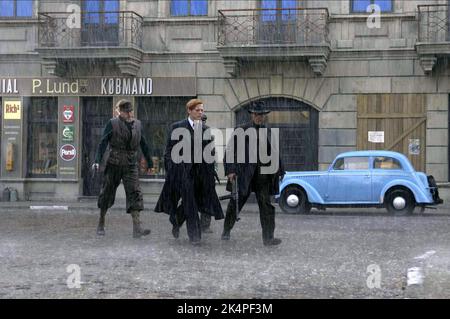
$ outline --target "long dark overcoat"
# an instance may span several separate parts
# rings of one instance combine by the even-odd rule
[[[183,192],[189,196],[197,198],[197,205],[200,212],[213,216],[216,220],[225,218],[215,188],[215,167],[214,163],[206,163],[202,156],[202,163],[193,164],[194,156],[194,132],[188,120],[186,119],[181,121],[173,123],[170,128],[167,140],[164,158],[165,162],[166,176],[165,182],[161,193],[155,208],[155,212],[164,212],[168,214],[173,218],[176,213],[176,209]],[[185,128],[190,132],[191,142],[191,158],[190,163],[183,162],[179,163],[174,162],[171,155],[173,147],[184,138],[181,136],[175,140],[171,139],[172,132],[178,128]],[[197,181],[200,185],[201,193],[195,194],[193,179],[194,175],[198,177]],[[202,141],[202,154],[206,146],[212,142],[211,138]],[[210,127],[202,125],[202,135]],[[187,209],[193,213],[192,209]]]
[[[257,163],[251,161],[250,151],[250,138],[246,137],[245,140],[244,149],[239,149],[239,143],[237,142],[236,129],[240,128],[244,131],[255,126],[252,122],[248,122],[236,128],[232,137],[234,140],[234,149],[229,140],[225,153],[224,160],[225,176],[227,176],[231,173],[235,173],[238,177],[238,186],[240,199],[252,192],[251,182],[257,167]],[[285,173],[279,150],[274,147],[273,151],[278,152],[278,170],[273,174],[269,174],[270,178],[270,195],[277,195],[279,192],[279,183],[280,179]],[[268,129],[267,141],[268,149],[267,154],[272,156],[270,139],[271,137],[270,128],[263,126],[260,127]],[[238,152],[245,152],[245,161],[242,163],[238,163]],[[230,192],[232,189],[232,184],[228,180],[226,188]],[[234,160],[227,162],[227,153],[231,153],[234,155],[230,157]]]

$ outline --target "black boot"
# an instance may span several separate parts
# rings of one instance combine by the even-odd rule
[[[97,228],[97,232],[96,232],[98,236],[104,236],[105,234],[105,216],[107,211],[105,210],[101,210],[100,215],[99,222]]]
[[[230,230],[225,230],[224,228],[221,238],[223,240],[230,240]]]
[[[272,239],[263,240],[263,244],[266,246],[272,246],[279,245],[282,241],[281,239],[277,238],[270,238]]]
[[[139,219],[140,212],[138,211],[131,211],[131,214],[133,222],[133,238],[141,238],[142,236],[146,236],[150,234],[150,230],[148,229],[142,229],[141,226],[140,217]]]
[[[174,238],[178,239],[179,237],[179,226],[177,225],[173,225],[172,230],[172,234]]]

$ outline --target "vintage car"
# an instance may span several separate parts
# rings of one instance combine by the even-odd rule
[[[327,207],[385,207],[390,213],[411,214],[416,206],[427,207],[443,203],[439,196],[438,189],[433,176],[427,176],[421,172],[416,172],[407,157],[400,153],[389,151],[377,151],[357,151],[342,153],[338,155],[326,171],[308,171],[287,172],[280,184],[279,206],[285,213],[309,213],[312,207],[323,209]]]

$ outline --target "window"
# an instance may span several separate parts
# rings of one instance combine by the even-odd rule
[[[171,0],[171,16],[204,16],[208,14],[208,5],[207,0]]]
[[[88,24],[117,24],[118,20],[119,2],[115,0],[107,0],[109,1],[101,0],[86,0],[84,2],[83,11],[86,12],[84,16],[84,22]]]
[[[120,4],[118,0],[85,0],[83,3],[82,25],[81,36],[81,44],[84,46],[115,46],[119,45],[119,16]],[[126,19],[124,16],[122,19]]]
[[[167,135],[170,125],[174,122],[187,118],[187,114],[185,104],[193,97],[156,97],[150,98],[146,97],[136,98],[137,112],[137,118],[142,122],[143,133],[151,152],[153,165],[153,169],[150,175],[147,171],[147,164],[145,159],[141,154],[140,163],[140,175],[153,178],[163,178],[165,174],[164,167],[164,153],[167,139]]]
[[[396,159],[391,157],[375,157],[374,162],[374,168],[377,169],[402,169],[400,162]]]
[[[264,10],[261,15],[262,22],[273,21],[277,20],[277,17],[283,19],[281,20],[286,20],[295,19],[296,15],[297,14],[295,10],[282,10],[280,11],[275,9],[293,9],[297,8],[297,0],[261,0],[261,9],[265,9]]]
[[[9,17],[18,18],[31,17],[33,9],[33,0],[0,0],[0,17]]]
[[[392,0],[352,0],[351,5],[351,11],[354,12],[367,12],[367,8],[372,4],[375,4],[379,6],[381,10],[381,12],[391,12],[393,11]]]
[[[57,165],[57,135],[58,123],[57,98],[24,98],[24,103],[27,107],[28,113],[28,139],[27,152],[28,156],[27,177],[56,177]]]
[[[369,168],[368,161],[368,157],[347,157],[345,158],[341,158],[337,160],[334,166],[334,170],[366,170]]]

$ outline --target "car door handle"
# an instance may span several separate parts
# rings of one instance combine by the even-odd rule
[[[366,178],[370,178],[370,175],[365,175]]]

